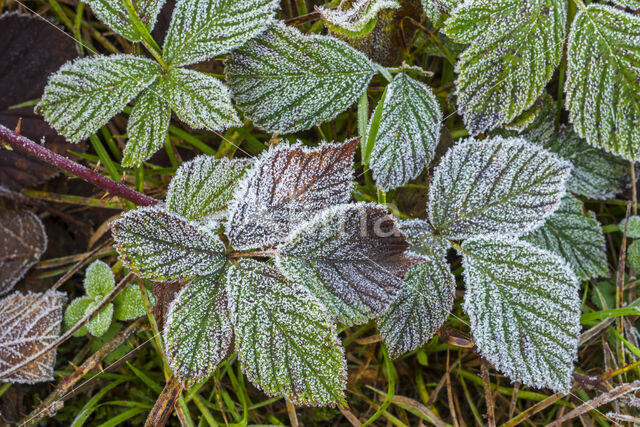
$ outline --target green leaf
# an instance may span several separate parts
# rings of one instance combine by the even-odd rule
[[[595,277],[604,277],[608,275],[605,240],[602,228],[592,212],[584,213],[584,208],[582,202],[571,195],[566,195],[563,199],[562,203],[553,215],[547,220],[543,226],[523,236],[522,239],[540,248],[545,249],[562,257],[568,262],[579,279],[583,280]]]
[[[127,212],[111,223],[112,232],[122,261],[139,276],[157,280],[173,280],[214,273],[222,267],[226,259],[224,246],[219,237],[206,229],[181,217],[158,208],[148,207]]]
[[[224,275],[214,275],[197,278],[191,281],[178,295],[170,306],[164,330],[164,340],[169,364],[174,374],[187,387],[209,376],[230,352],[233,339],[233,332],[227,309],[227,300],[224,284]]]
[[[619,224],[620,232],[624,232],[626,226],[626,238],[640,238],[640,216],[630,216],[628,219],[628,226],[625,218]]]
[[[442,27],[447,15],[451,14],[457,6],[463,2],[463,0],[421,0],[422,5],[426,15],[436,27]]]
[[[160,10],[165,2],[165,0],[85,0],[99,19],[118,33],[131,41],[137,42],[141,40],[141,35],[137,30],[130,17],[126,4],[127,1],[131,3],[139,18],[149,32],[152,30],[156,22]]]
[[[370,33],[376,25],[379,13],[384,10],[400,9],[401,5],[397,0],[357,0],[352,3],[348,9],[343,8],[342,3],[339,7],[332,9],[322,7],[318,8],[318,12],[329,30],[350,37],[361,37]]]
[[[99,260],[96,260],[88,267],[85,274],[84,285],[87,294],[94,299],[99,300],[113,290],[115,283],[115,277],[110,267],[105,263]]]
[[[112,55],[110,56],[94,56],[67,63],[58,70],[50,79],[40,102],[36,108],[55,129],[70,140],[76,142],[86,138],[107,123],[109,119],[119,112],[137,95],[154,82],[162,72],[161,66],[156,62],[140,57],[128,55]]]
[[[479,235],[521,235],[538,227],[557,209],[565,192],[565,183],[571,171],[571,164],[535,145],[518,138],[494,137],[488,140],[480,141],[470,138],[450,149],[435,170],[429,191],[429,219],[437,233],[453,240],[463,239]]]
[[[231,199],[239,181],[251,164],[251,160],[241,159],[217,159],[212,156],[199,156],[193,160],[182,164],[178,169],[170,184],[166,199],[166,208],[170,211],[191,220],[205,219],[213,217],[217,220],[223,213]]]
[[[77,324],[84,316],[88,306],[94,302],[92,298],[88,297],[81,297],[73,300],[66,309],[64,315],[64,329],[68,330]],[[86,325],[84,325],[72,335],[75,337],[80,337],[86,335],[88,332]]]
[[[416,178],[433,159],[436,146],[439,140],[442,117],[439,105],[431,89],[425,85],[413,79],[404,73],[399,73],[394,79],[392,83],[388,86],[381,117],[371,157],[370,165],[377,186],[387,191],[402,186],[412,179]]]
[[[165,61],[174,66],[181,66],[203,61],[228,52],[243,44],[248,40],[263,32],[273,20],[279,1],[275,0],[247,0],[243,1],[225,0],[179,0],[175,7],[172,20],[165,41],[163,49],[163,56]]]
[[[519,137],[529,142],[544,146],[552,139],[555,132],[556,102],[548,93],[544,93],[533,105],[510,123],[501,128],[496,130],[496,134],[506,137]]]
[[[640,9],[640,1],[638,0],[612,0],[612,2],[621,6],[630,8],[634,10]]]
[[[164,145],[169,127],[171,116],[171,108],[166,100],[163,86],[161,80],[157,80],[138,97],[130,115],[127,126],[128,141],[124,151],[124,157],[122,161],[122,166],[126,167],[139,166],[145,160],[149,158]]]
[[[636,271],[640,271],[640,240],[637,240],[632,243],[627,250],[627,260],[632,268]]]
[[[578,13],[573,21],[568,46],[567,77],[565,87],[565,99],[570,119],[577,133],[592,145],[604,149],[629,160],[640,160],[640,128],[636,125],[640,120],[640,57],[634,53],[640,48],[640,38],[635,36],[640,33],[640,17],[624,12],[612,7],[596,4],[592,4]]]
[[[446,22],[446,33],[456,41],[469,44],[456,65],[458,76],[456,83],[458,110],[470,132],[477,134],[510,122],[532,105],[543,92],[562,56],[566,26],[566,5],[564,0],[502,0],[488,2],[484,0],[466,0]]]
[[[248,379],[270,396],[284,396],[296,405],[336,405],[343,401],[347,374],[344,353],[335,328],[322,304],[303,287],[282,277],[278,271],[268,265],[252,260],[245,259],[229,268],[226,285],[229,299],[229,309],[235,332],[236,350]]]
[[[112,303],[109,303],[91,318],[86,325],[87,331],[96,337],[102,336],[109,328],[112,321],[114,308]],[[100,302],[93,301],[88,305],[83,316],[94,309]]]
[[[146,314],[146,311],[139,285],[135,284],[129,284],[113,299],[114,311],[113,315],[115,319],[122,321],[127,321],[135,319]],[[152,293],[145,289],[147,296],[152,304],[155,304],[155,298]]]
[[[405,236],[410,246],[410,251],[422,255],[428,256],[444,254],[451,246],[449,240],[440,236],[436,235],[431,224],[421,219],[413,219],[398,221],[398,228]]]
[[[270,132],[290,133],[306,129],[332,119],[353,104],[366,89],[370,80],[376,72],[370,60],[364,55],[343,42],[328,36],[314,35],[305,35],[295,28],[278,22],[268,30],[230,54],[227,63],[228,82],[237,105],[255,124]]]
[[[290,280],[304,285],[324,304],[332,317],[342,323],[349,325],[364,323],[385,311],[400,289],[407,270],[419,260],[405,253],[408,245],[403,235],[397,232],[395,221],[381,205],[363,204],[339,205],[324,211],[292,231],[288,239],[279,249],[276,265]]]
[[[571,385],[574,360],[577,356],[578,341],[580,333],[580,304],[577,279],[565,261],[550,252],[536,248],[528,243],[511,239],[482,237],[465,241],[462,245],[466,287],[464,308],[469,316],[472,336],[481,355],[513,381],[521,382],[529,386],[567,392]]]

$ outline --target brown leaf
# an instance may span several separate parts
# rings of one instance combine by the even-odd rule
[[[67,300],[66,295],[61,292],[50,290],[45,293],[28,293],[24,295],[19,292],[14,293],[0,301],[0,356],[0,376],[9,369],[40,351],[59,338],[63,313],[63,306]],[[3,382],[24,383],[30,384],[53,380],[53,372],[56,356],[56,350],[52,350],[1,381]]]

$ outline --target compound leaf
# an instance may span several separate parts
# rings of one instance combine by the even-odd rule
[[[488,140],[480,141],[470,138],[450,149],[435,170],[429,191],[429,218],[436,231],[451,239],[463,239],[477,235],[521,235],[540,226],[557,208],[565,192],[565,183],[571,171],[571,165],[554,154],[518,138],[494,137]]]
[[[277,0],[247,0],[243,1],[227,0],[179,0],[175,7],[169,30],[166,37],[163,49],[163,55],[166,62],[174,66],[179,66],[191,64],[209,59],[240,46],[266,29],[272,21],[279,3]]]
[[[73,300],[67,307],[64,314],[64,324],[65,330],[68,330],[80,321],[84,316],[88,306],[93,302],[93,299],[85,296]],[[89,332],[85,324],[80,329],[73,334],[74,337],[80,337],[85,335]]]
[[[282,395],[297,405],[336,405],[344,401],[344,390],[346,386],[346,363],[343,350],[334,325],[322,304],[303,287],[287,280],[274,268],[256,261],[245,259],[230,267],[226,282],[231,316],[235,331],[236,349],[246,375],[257,386],[271,396]]]
[[[86,324],[87,331],[92,335],[96,337],[102,336],[110,328],[113,317],[114,308],[112,303],[108,303],[89,320]],[[89,312],[95,309],[95,307],[100,303],[94,301],[89,304],[86,309],[85,316]]]
[[[93,56],[65,64],[51,77],[40,102],[36,108],[41,112],[54,129],[72,141],[76,142],[86,138],[108,122],[110,118],[122,110],[138,94],[153,83],[162,72],[162,68],[158,63],[141,57],[129,55],[112,55],[110,56]]]
[[[271,132],[289,133],[303,130],[332,119],[355,102],[366,89],[375,72],[373,64],[366,56],[343,42],[331,37],[319,35],[305,35],[295,28],[279,22],[268,30],[230,54],[227,63],[228,82],[237,105],[255,124]]]
[[[86,269],[85,276],[84,285],[87,295],[94,299],[98,300],[102,298],[112,291],[115,285],[115,277],[110,267],[102,261],[96,260]]]
[[[399,73],[388,86],[383,106],[382,113],[371,156],[370,167],[377,185],[385,190],[392,190],[405,184],[410,180],[416,178],[433,159],[436,146],[439,140],[442,115],[439,105],[432,91],[425,85],[413,79],[404,73]]]
[[[469,316],[472,335],[481,355],[512,380],[521,382],[529,386],[566,392],[570,388],[573,369],[573,361],[576,357],[580,328],[580,303],[577,279],[566,262],[559,257],[545,250],[539,249],[528,243],[513,239],[482,237],[466,240],[462,245],[466,287],[464,308]]]
[[[305,286],[326,306],[329,313],[333,318],[347,325],[363,323],[380,314],[386,309],[398,292],[408,269],[417,262],[416,258],[407,254],[408,243],[384,208],[374,204],[353,204],[338,206],[325,210],[306,223],[293,230],[287,240],[279,249],[276,264],[286,277]]]
[[[239,185],[234,197],[234,201],[226,228],[227,235],[232,246],[237,249],[247,249],[263,247],[284,241],[292,228],[307,220],[316,213],[330,206],[348,201],[353,181],[353,157],[358,144],[356,138],[341,144],[322,144],[316,148],[310,149],[299,144],[295,145],[281,144],[262,154]]]
[[[341,6],[333,9],[323,7],[317,8],[320,15],[327,26],[331,31],[351,37],[361,37],[370,33],[377,23],[379,12],[384,10],[397,9],[401,7],[400,3],[396,0],[356,0],[347,10]]]
[[[127,7],[126,3],[130,1],[131,6],[137,14],[140,20],[149,32],[154,28],[158,14],[166,0],[140,0],[134,1],[126,0],[85,0],[89,5],[98,18],[118,33],[129,40],[136,42],[141,40],[141,35],[134,25]]]
[[[446,33],[456,41],[469,44],[456,65],[457,74],[456,88],[458,111],[463,117],[466,126],[473,135],[510,122],[532,105],[543,92],[562,56],[566,26],[566,5],[564,0],[504,0],[488,2],[484,0],[466,0],[446,22]]]
[[[114,298],[113,302],[114,308],[113,317],[118,320],[123,321],[127,321],[135,319],[146,314],[146,311],[139,285],[133,284],[127,286]],[[151,305],[155,304],[155,298],[153,294],[145,289]]]
[[[110,224],[121,260],[138,275],[155,280],[172,280],[213,273],[220,269],[226,260],[224,246],[219,237],[202,227],[179,216],[158,208],[149,207],[127,212]]]
[[[602,148],[628,160],[640,160],[640,129],[637,125],[640,118],[640,58],[635,53],[640,47],[640,38],[635,36],[640,33],[640,17],[622,11],[610,6],[592,4],[578,13],[573,22],[568,45],[568,64],[565,88],[566,107],[569,111],[569,117],[574,126],[575,131],[591,145]]]
[[[197,278],[188,283],[186,287],[181,291],[170,306],[164,331],[164,338],[169,364],[174,374],[182,383],[188,386],[207,377],[215,370],[219,363],[225,359],[231,349],[233,338],[233,332],[227,309],[227,300],[224,281],[224,275],[211,275]]]

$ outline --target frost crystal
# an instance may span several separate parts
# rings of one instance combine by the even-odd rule
[[[380,314],[387,308],[399,290],[408,269],[417,262],[417,258],[405,254],[408,244],[384,208],[374,204],[356,204],[352,205],[341,205],[325,210],[309,221],[292,231],[287,241],[279,249],[276,265],[290,279],[305,286],[327,307],[328,311],[336,320],[348,325],[363,323]]]
[[[97,338],[105,334],[111,325],[113,317],[114,308],[112,303],[108,303],[89,320],[86,325],[87,331]],[[83,316],[84,317],[96,308],[99,302],[94,301],[88,305]]]
[[[388,191],[404,185],[410,180],[416,178],[433,159],[435,148],[439,139],[442,116],[439,105],[430,88],[403,73],[399,73],[388,86],[381,117],[371,157],[370,166],[378,186]],[[370,123],[368,134],[372,131]]]
[[[580,304],[577,279],[565,261],[550,252],[536,248],[528,243],[513,239],[493,237],[481,237],[465,241],[462,245],[465,280],[467,286],[464,308],[469,316],[472,335],[481,355],[513,381],[519,381],[529,386],[567,392],[570,388],[573,369],[573,361],[576,357],[580,330]]]
[[[605,240],[602,229],[592,212],[585,214],[582,202],[570,195],[566,195],[558,209],[541,227],[521,238],[536,246],[550,251],[564,258],[571,266],[578,278],[583,280],[595,277],[604,277],[608,275]]]
[[[504,126],[505,129],[497,129],[495,133],[505,137],[513,137],[517,136],[529,142],[544,146],[553,136],[555,132],[556,102],[549,94],[544,93],[533,105],[510,123]]]
[[[236,48],[265,30],[272,21],[279,3],[277,0],[238,0],[234,1],[216,0],[178,0],[174,10],[173,16],[163,49],[163,54],[165,61],[173,66],[187,65],[203,61]]]
[[[319,35],[305,35],[296,29],[279,22],[262,34],[231,53],[227,61],[228,82],[238,107],[257,125],[271,132],[289,133],[306,129],[331,119],[354,103],[366,89],[375,71],[372,62],[364,55],[343,42],[331,37]]]
[[[141,36],[129,17],[130,15],[125,5],[128,0],[85,0],[89,5],[98,18],[118,33],[130,40],[135,42],[141,40]],[[148,31],[152,30],[156,22],[157,16],[166,0],[138,0],[136,1],[130,1],[131,5],[135,10],[138,16]]]
[[[624,7],[628,7],[634,10],[636,10],[640,9],[640,0],[612,0],[612,2],[619,5]]]
[[[625,232],[624,231],[626,227],[626,237],[635,239],[640,238],[640,216],[631,216],[627,219],[623,219],[618,225],[621,232]]]
[[[324,7],[320,7],[318,11],[330,30],[349,36],[354,37],[365,35],[372,31],[377,21],[379,12],[391,9],[400,9],[401,5],[397,0],[356,0],[348,10],[340,7],[333,9],[328,9]]]
[[[156,280],[176,280],[216,272],[225,263],[225,248],[219,237],[199,225],[179,216],[154,207],[147,207],[127,212],[111,223],[112,232],[117,245],[117,249],[124,264],[138,275]]]
[[[64,326],[65,330],[69,330],[81,320],[84,316],[88,306],[93,302],[93,299],[85,296],[73,300],[67,307],[64,314]],[[73,334],[74,337],[80,337],[87,334],[88,330],[86,324]]]
[[[442,26],[445,16],[452,13],[457,6],[463,2],[463,0],[421,0],[422,5],[426,15],[432,22],[435,26],[440,27]]]
[[[411,251],[422,255],[445,254],[450,247],[450,242],[446,239],[440,236],[435,235],[433,228],[427,221],[420,219],[398,221],[398,229],[405,235],[410,247]]]
[[[284,395],[296,405],[336,405],[343,401],[347,374],[344,353],[335,328],[322,304],[305,288],[282,277],[278,271],[263,263],[245,259],[230,268],[226,281],[229,300],[229,309],[235,332],[236,349],[247,377],[257,386],[272,396]]]
[[[205,378],[214,371],[218,364],[225,359],[231,349],[231,345],[233,338],[233,332],[227,309],[227,301],[223,275],[213,275],[198,278],[191,281],[178,295],[170,306],[164,331],[164,338],[169,364],[176,377],[184,384],[188,386]]]
[[[0,357],[0,375],[42,350],[59,338],[63,313],[62,309],[67,299],[65,293],[50,290],[44,293],[34,293],[30,292],[24,295],[18,292],[13,293],[0,301]],[[9,376],[1,380],[2,382],[23,383],[30,384],[53,380],[53,370],[56,358],[56,350],[54,349]]]
[[[128,55],[113,55],[111,56],[94,56],[67,63],[51,76],[40,102],[36,108],[41,112],[54,129],[72,141],[76,142],[86,138],[107,123],[109,119],[122,110],[136,96],[155,81],[163,71],[158,63],[141,57]]]
[[[640,127],[636,126],[640,119],[640,57],[633,53],[640,49],[640,17],[619,10],[613,7],[591,3],[586,10],[578,12],[573,22],[568,45],[568,59],[567,78],[565,86],[566,106],[570,113],[569,117],[577,133],[592,145],[603,148],[628,160],[640,160]]]
[[[87,295],[95,299],[100,299],[108,294],[114,288],[115,282],[114,274],[109,266],[105,263],[99,260],[95,260],[87,269],[85,275],[84,285]]]
[[[510,122],[530,106],[543,92],[562,56],[566,23],[566,5],[564,0],[467,0],[457,8],[446,24],[446,33],[456,41],[469,44],[456,65],[458,76],[456,83],[458,112],[463,116],[466,126],[473,135]]]
[[[353,176],[353,155],[358,145],[357,140],[353,139],[342,144],[321,144],[318,148],[310,149],[299,144],[291,146],[283,144],[271,148],[261,156],[239,185],[234,197],[234,205],[229,208],[231,212],[226,228],[227,235],[232,246],[237,249],[248,249],[268,246],[285,240],[290,230],[325,208],[349,200]]]
[[[450,149],[435,170],[429,191],[429,218],[436,231],[453,240],[468,238],[478,234],[489,235],[521,235],[540,226],[557,208],[565,192],[565,183],[571,171],[571,165],[557,156],[518,138],[495,137],[488,140],[480,141],[470,138]]]

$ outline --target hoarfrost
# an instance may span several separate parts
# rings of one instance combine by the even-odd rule
[[[356,0],[348,10],[340,6],[334,9],[330,9],[323,7],[318,8],[318,11],[327,25],[331,30],[351,36],[357,36],[366,34],[372,30],[376,23],[379,12],[391,9],[400,9],[401,5],[397,0]]]
[[[640,9],[640,1],[638,0],[612,0],[612,2],[619,5],[624,7],[628,7],[634,10]]]
[[[421,0],[422,5],[425,13],[435,26],[441,27],[446,16],[451,14],[457,6],[463,2],[463,0]]]
[[[84,316],[88,306],[93,302],[92,298],[85,296],[83,297],[75,298],[67,307],[64,313],[64,317],[63,321],[65,330],[69,330],[81,320]],[[86,335],[88,331],[86,324],[73,334],[74,337],[80,337]]]
[[[115,277],[110,267],[102,261],[96,260],[88,267],[85,273],[84,285],[87,295],[95,299],[100,299],[112,291],[115,285]]]
[[[127,0],[86,0],[86,2],[100,20],[117,32],[129,40],[135,42],[141,40],[141,36],[132,22],[129,18],[129,13],[125,5]],[[131,5],[135,10],[141,21],[149,32],[153,29],[160,11],[166,0],[138,0],[136,1],[131,1]]]
[[[143,299],[139,285],[135,284],[131,284],[127,286],[114,298],[113,303],[114,308],[113,317],[118,320],[122,321],[126,321],[135,319],[146,314],[146,311]],[[155,304],[156,300],[152,293],[145,289],[148,299],[152,306]]]
[[[113,317],[114,308],[112,303],[107,303],[104,307],[93,316],[86,324],[87,331],[96,337],[100,337],[110,328]],[[83,316],[84,317],[95,309],[100,302],[94,301],[89,303]]]
[[[433,228],[427,221],[420,219],[412,219],[408,220],[403,220],[398,222],[398,229],[405,235],[410,247],[411,251],[422,255],[445,254],[450,247],[450,242],[445,238],[435,235]]]

